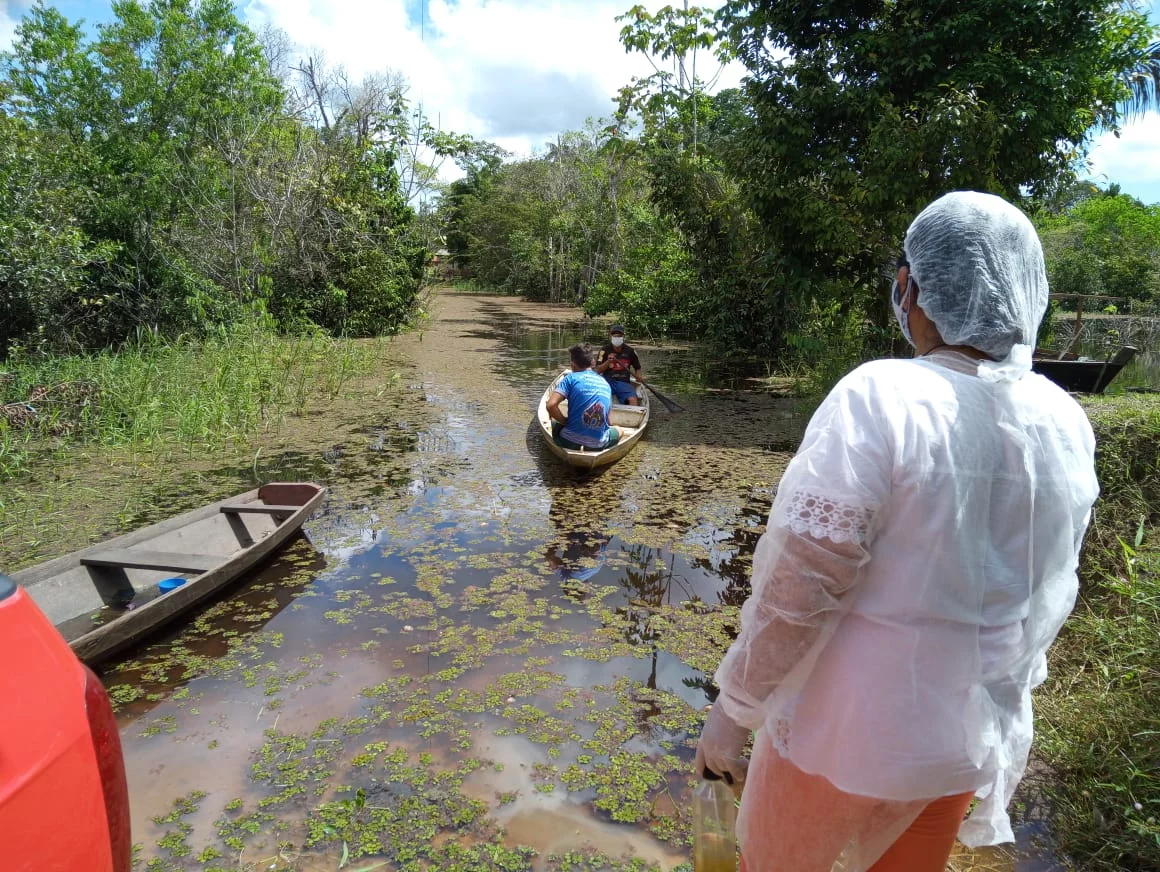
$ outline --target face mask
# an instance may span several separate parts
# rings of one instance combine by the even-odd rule
[[[611,344],[615,347],[620,347],[624,342],[624,338],[620,336],[611,336]]]
[[[901,289],[896,279],[892,286],[891,299],[895,317],[907,342],[913,347],[914,345],[909,326],[909,311],[902,308],[903,297],[910,295],[913,279],[909,276],[905,292]]]

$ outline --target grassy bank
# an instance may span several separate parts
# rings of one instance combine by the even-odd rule
[[[205,340],[163,343],[147,339],[116,354],[10,360],[0,366],[0,571],[8,572],[187,510],[269,480],[323,479],[330,467],[326,452],[353,431],[392,419],[396,385],[405,366],[386,340],[335,340],[324,337],[286,338],[252,327],[238,327]]]
[[[1092,398],[1084,403],[1098,438],[1097,462],[1102,491],[1084,549],[1080,600],[1051,653],[1051,676],[1037,694],[1037,754],[1051,772],[1052,828],[1062,850],[1086,870],[1160,870],[1160,403],[1139,397]]]
[[[286,338],[256,326],[240,325],[203,340],[164,342],[145,335],[135,345],[120,351],[68,357],[34,357],[12,360],[0,367],[0,483],[18,476],[39,458],[81,443],[149,447],[165,444],[209,448],[246,437],[289,414],[300,413],[310,398],[336,396],[350,378],[368,369],[376,358],[373,344],[336,340],[324,336]]]

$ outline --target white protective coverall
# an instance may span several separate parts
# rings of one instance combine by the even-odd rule
[[[1092,430],[1082,410],[1063,390],[1030,370],[1031,347],[1048,298],[1042,253],[1034,228],[1018,209],[991,195],[958,192],[938,199],[914,220],[905,247],[922,308],[948,344],[973,346],[995,358],[984,362],[944,348],[917,359],[867,362],[842,380],[819,406],[777,490],[768,525],[755,554],[751,595],[742,609],[742,630],[715,673],[721,692],[701,741],[706,761],[738,756],[737,734],[760,729],[738,823],[739,841],[750,872],[805,872],[868,869],[932,799],[974,790],[980,801],[959,833],[970,847],[1013,840],[1006,808],[1025,768],[1032,737],[1031,690],[1046,678],[1046,652],[1076,601],[1078,552],[1097,493]],[[824,776],[850,801],[792,825],[808,835],[809,856],[786,854],[786,839],[762,820],[794,799],[754,780],[772,776],[772,753],[806,773]]]

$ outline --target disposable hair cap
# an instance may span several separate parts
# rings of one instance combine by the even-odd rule
[[[1017,378],[1030,369],[1032,348],[1048,301],[1048,287],[1042,247],[1034,227],[1023,212],[998,196],[971,191],[951,192],[930,203],[914,220],[907,231],[904,247],[911,273],[919,287],[919,305],[938,329],[943,341],[951,345],[967,345],[989,354],[995,361],[980,365],[980,375],[997,381]]]

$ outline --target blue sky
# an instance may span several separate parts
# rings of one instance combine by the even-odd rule
[[[586,118],[608,114],[614,93],[633,76],[650,72],[641,58],[626,54],[617,39],[620,26],[615,20],[634,0],[235,0],[243,18],[257,28],[268,22],[284,30],[298,46],[322,49],[329,63],[345,65],[354,77],[390,69],[401,72],[411,84],[411,98],[422,101],[431,116],[445,128],[493,140],[519,156],[532,153],[564,130],[582,127]],[[1120,137],[1098,134],[1089,153],[1093,179],[1100,184],[1117,183],[1125,191],[1149,203],[1160,203],[1160,115],[1154,112],[1125,126]],[[71,21],[83,19],[91,26],[111,20],[111,0],[59,0],[54,5]],[[0,0],[0,48],[9,45],[15,21],[32,6],[32,0]],[[1152,21],[1160,26],[1160,0],[1142,4]],[[722,73],[720,86],[734,85],[742,72],[731,67]],[[714,70],[698,69],[701,78],[709,78]],[[658,8],[665,0],[652,0],[645,5]]]

